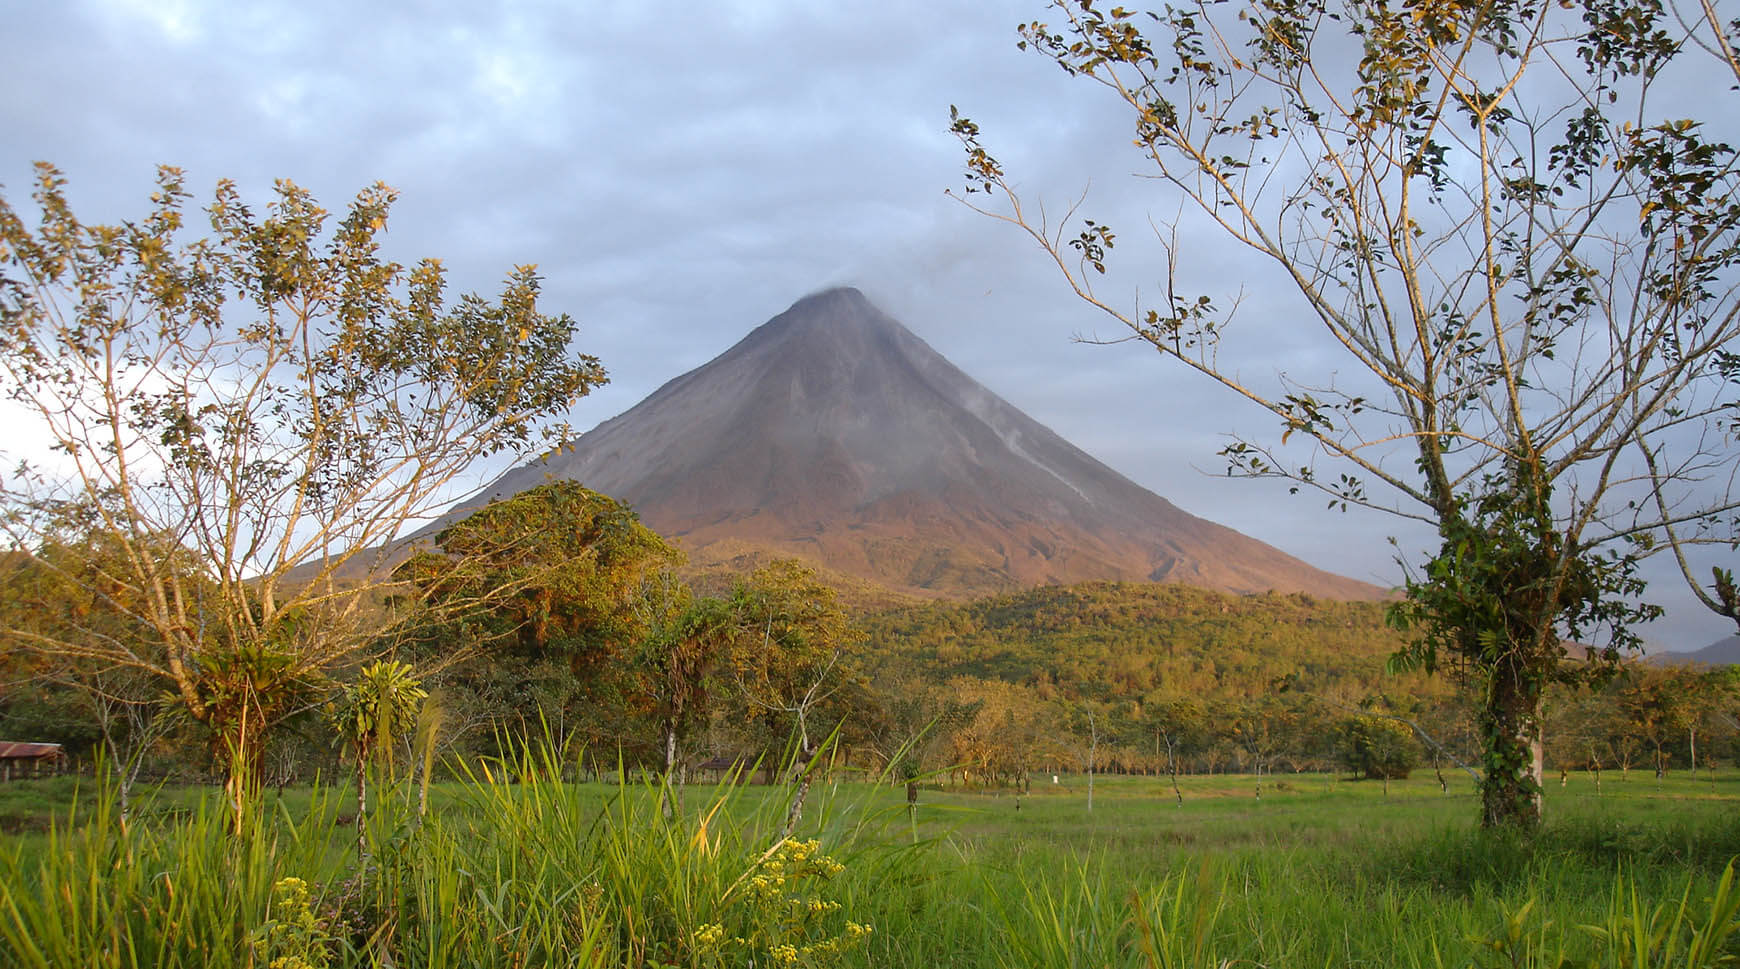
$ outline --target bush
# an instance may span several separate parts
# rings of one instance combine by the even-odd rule
[[[1356,774],[1368,779],[1406,779],[1419,761],[1419,747],[1408,727],[1394,720],[1373,716],[1360,715],[1345,719],[1337,726],[1336,737],[1337,756],[1340,762]]]

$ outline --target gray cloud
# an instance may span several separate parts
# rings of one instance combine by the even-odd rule
[[[198,198],[223,176],[263,201],[275,177],[292,177],[332,208],[377,179],[401,190],[388,239],[395,258],[443,257],[457,289],[493,289],[510,265],[535,261],[546,276],[546,307],[582,321],[581,348],[603,357],[615,380],[574,412],[581,428],[627,408],[667,379],[704,362],[809,290],[852,282],[985,384],[1123,472],[1195,513],[1228,523],[1314,562],[1374,582],[1398,580],[1386,535],[1402,534],[1411,550],[1430,546],[1429,536],[1381,515],[1324,513],[1321,502],[1267,484],[1226,481],[1215,453],[1229,431],[1265,434],[1269,425],[1222,391],[1170,369],[1138,346],[1081,346],[1072,336],[1118,336],[1115,326],[1072,298],[1027,239],[942,195],[960,182],[960,150],[946,129],[951,102],[978,120],[1027,189],[1060,208],[1092,183],[1086,214],[1120,223],[1122,266],[1106,284],[1116,297],[1152,292],[1159,249],[1140,230],[1154,200],[1127,145],[1125,119],[1014,43],[1013,25],[1045,13],[1031,0],[832,4],[742,0],[673,10],[644,4],[235,2],[212,0],[69,0],[12,6],[0,83],[0,180],[17,200],[38,158],[64,167],[81,214],[119,219],[139,212],[158,162],[185,166]],[[1246,375],[1267,382],[1281,364],[1315,372],[1310,328],[1287,325],[1273,283],[1229,253],[1194,244],[1201,288],[1224,299],[1243,288]],[[1676,646],[1696,647],[1726,631],[1677,597],[1681,621],[1660,632]]]

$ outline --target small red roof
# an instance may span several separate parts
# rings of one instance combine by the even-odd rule
[[[38,759],[58,757],[62,755],[62,746],[57,743],[41,743],[0,741],[0,760]]]

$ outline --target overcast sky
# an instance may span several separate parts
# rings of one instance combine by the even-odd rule
[[[331,210],[377,179],[401,191],[388,231],[393,258],[442,257],[456,289],[492,290],[510,265],[535,262],[547,279],[543,307],[581,322],[580,349],[601,356],[613,379],[571,415],[580,430],[627,409],[668,379],[704,363],[804,294],[830,285],[854,284],[972,376],[1108,464],[1191,512],[1235,527],[1323,567],[1386,586],[1400,581],[1391,535],[1410,553],[1430,547],[1430,536],[1377,513],[1332,513],[1273,484],[1227,480],[1215,455],[1227,432],[1268,433],[1269,422],[1135,346],[1088,346],[1073,337],[1117,334],[1072,297],[1032,242],[943,195],[960,184],[961,150],[947,128],[951,103],[973,117],[1028,193],[1061,207],[1092,185],[1087,215],[1138,223],[1164,201],[1132,179],[1125,119],[1053,66],[1015,48],[1014,25],[1046,14],[1039,0],[558,4],[554,2],[259,3],[235,0],[0,0],[6,55],[0,62],[0,183],[15,205],[24,202],[32,160],[48,160],[65,170],[76,209],[88,222],[139,216],[161,162],[184,167],[197,201],[223,176],[262,200],[277,177],[301,183]],[[1215,260],[1228,291],[1246,290],[1239,325],[1264,330],[1267,356],[1240,362],[1246,373],[1308,366],[1316,349],[1233,253]],[[1694,649],[1733,630],[1692,604],[1676,577],[1662,573],[1651,590],[1673,615],[1646,632],[1671,648]]]

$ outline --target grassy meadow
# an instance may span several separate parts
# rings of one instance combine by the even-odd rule
[[[656,785],[557,782],[549,761],[533,756],[512,767],[433,787],[425,817],[412,784],[388,784],[369,817],[366,863],[359,867],[347,788],[267,791],[248,831],[232,836],[216,792],[173,788],[142,794],[125,825],[101,783],[63,778],[0,786],[0,966],[18,966],[738,966],[1684,966],[1734,958],[1740,903],[1723,873],[1740,848],[1740,773],[1628,777],[1549,779],[1546,825],[1531,838],[1478,831],[1472,780],[1457,774],[1443,793],[1428,771],[1389,785],[1304,774],[1254,777],[1183,777],[1181,806],[1164,778],[1097,777],[1090,812],[1085,777],[1036,778],[1030,795],[926,788],[910,813],[901,789],[850,778],[818,779],[794,837],[780,840],[788,788],[687,786],[673,821],[662,818]]]

